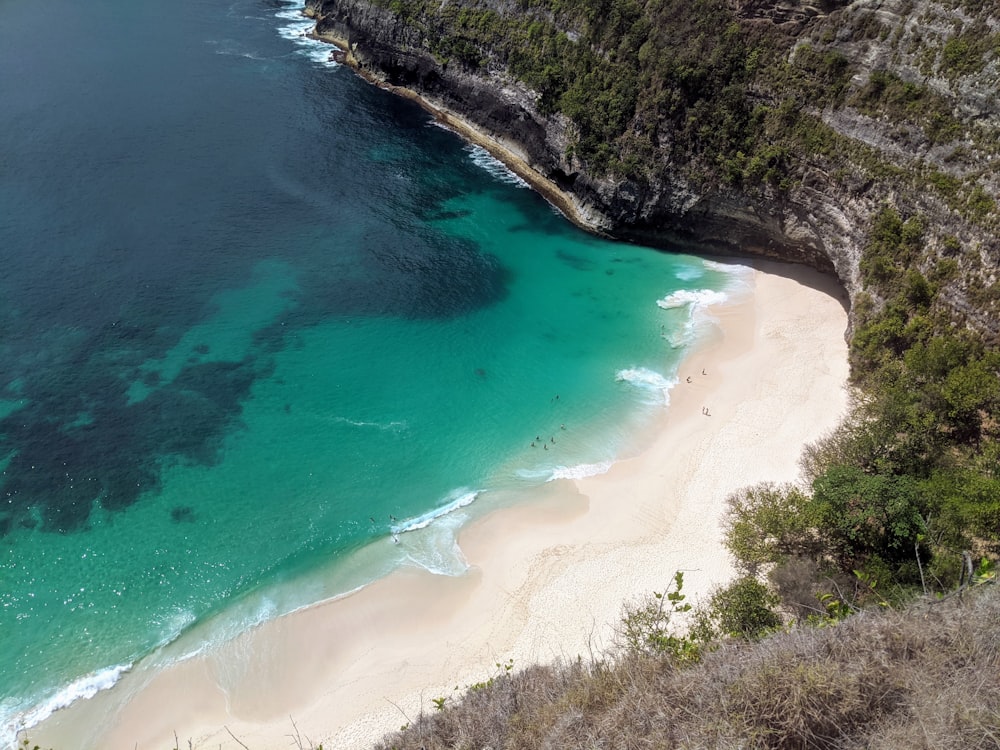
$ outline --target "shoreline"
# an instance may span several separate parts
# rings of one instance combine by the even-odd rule
[[[667,409],[640,455],[616,462],[607,473],[582,479],[560,479],[535,490],[532,501],[491,512],[461,530],[457,541],[471,569],[459,577],[436,576],[422,569],[402,568],[352,593],[268,621],[208,654],[174,664],[162,671],[124,676],[122,685],[58,712],[31,732],[32,740],[53,747],[159,748],[189,741],[196,747],[269,749],[286,746],[297,737],[337,748],[369,747],[421,711],[433,710],[433,698],[449,698],[501,671],[511,659],[515,669],[537,662],[597,654],[611,646],[612,627],[624,602],[666,588],[675,570],[685,571],[685,593],[692,604],[733,576],[718,525],[729,492],[757,481],[795,481],[800,448],[836,425],[846,408],[846,296],[836,280],[800,265],[748,259],[743,264],[754,268],[754,291],[741,301],[711,308],[716,335],[701,343],[684,359]],[[605,235],[572,198],[509,148],[453,112],[408,89],[393,86],[360,69],[347,41],[326,34],[315,37],[340,49],[349,68],[368,82],[417,103],[441,124],[484,149],[527,182],[570,221],[590,233]],[[801,405],[789,420],[775,419],[793,402]]]
[[[721,540],[720,519],[728,492],[758,481],[795,481],[800,447],[837,425],[846,405],[847,350],[843,335],[848,319],[834,281],[806,268],[755,261],[754,290],[745,300],[712,308],[715,333],[684,360],[668,407],[644,452],[614,464],[606,474],[576,480],[564,479],[545,484],[529,502],[491,512],[460,531],[458,542],[471,570],[459,577],[436,576],[421,569],[402,568],[356,592],[265,623],[216,650],[151,674],[125,675],[119,695],[114,688],[60,712],[31,732],[32,740],[53,747],[160,748],[190,739],[198,747],[269,749],[287,746],[294,733],[335,748],[366,748],[422,711],[433,710],[433,699],[457,696],[465,687],[490,678],[512,659],[515,670],[533,663],[596,655],[610,646],[611,630],[624,601],[664,589],[676,569],[685,571],[685,593],[693,603],[733,574]]]
[[[524,157],[516,153],[512,148],[484,131],[458,113],[409,88],[394,85],[363,69],[354,55],[348,39],[327,32],[320,34],[312,34],[313,38],[331,45],[343,56],[335,61],[349,68],[366,82],[390,93],[414,102],[431,115],[437,123],[452,131],[465,141],[481,147],[527,183],[534,190],[559,211],[566,219],[578,227],[595,235],[620,241],[606,232],[600,223],[589,218],[574,196],[561,188],[554,182],[533,168]],[[309,19],[314,17],[304,13]]]

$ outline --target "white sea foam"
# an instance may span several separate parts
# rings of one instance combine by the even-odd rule
[[[537,468],[518,468],[515,473],[519,478],[533,482],[546,482],[551,480],[553,472],[553,468],[543,467]]]
[[[741,275],[752,272],[752,269],[748,266],[736,263],[725,263],[709,260],[702,260],[703,263],[706,268],[717,272]]]
[[[455,130],[439,120],[435,118],[428,119],[427,125],[432,127],[436,127],[438,128],[454,134]]]
[[[674,309],[689,306],[702,308],[714,305],[724,304],[729,298],[728,293],[706,289],[699,290],[678,290],[657,301],[657,305],[664,309]]]
[[[326,68],[336,68],[339,64],[332,57],[334,49],[331,45],[316,38],[311,35],[315,26],[314,22],[303,15],[304,3],[296,2],[290,4],[283,10],[279,11],[274,15],[284,23],[278,28],[278,32],[281,37],[294,43],[299,48],[299,53],[304,55],[314,62]]]
[[[457,542],[454,528],[449,525],[435,526],[424,534],[417,543],[408,545],[407,560],[411,563],[419,566],[436,575],[457,576],[466,572],[469,567]]]
[[[407,421],[393,421],[386,423],[375,422],[359,420],[355,420],[345,417],[334,417],[332,421],[339,423],[361,428],[372,428],[384,431],[398,431],[407,427]]]
[[[668,310],[677,310],[686,309],[687,316],[682,325],[672,327],[665,337],[673,348],[680,348],[690,345],[697,337],[700,328],[710,320],[708,312],[709,307],[726,303],[730,298],[727,292],[704,289],[698,290],[680,290],[672,293],[657,302],[658,307]]]
[[[713,306],[729,303],[747,293],[751,287],[753,270],[749,267],[736,264],[726,264],[705,260],[703,264],[705,269],[726,275],[722,290],[704,289],[678,290],[657,301],[659,307],[666,310],[687,310],[687,318],[681,326],[672,328],[671,332],[665,336],[674,349],[690,345],[697,337],[701,328],[712,319],[707,310]]]
[[[12,747],[16,745],[18,733],[32,727],[45,720],[55,712],[72,704],[77,701],[91,698],[99,692],[109,689],[117,683],[123,674],[132,669],[132,664],[123,664],[96,671],[78,679],[63,688],[39,705],[26,711],[15,713],[11,719],[4,718],[4,723],[0,728],[0,747]]]
[[[725,289],[729,294],[731,298],[740,296],[750,291],[752,287],[753,269],[749,266],[737,264],[726,264],[714,261],[704,260],[703,263],[706,269],[728,276],[725,285]]]
[[[490,173],[494,178],[502,182],[524,188],[530,188],[529,184],[481,146],[477,145],[468,145],[466,148],[473,163]]]
[[[467,488],[460,488],[449,495],[445,504],[414,518],[404,520],[392,527],[393,534],[399,534],[425,528],[435,521],[435,520],[471,504],[477,499],[480,491],[474,491]]]
[[[547,481],[553,481],[559,479],[581,479],[604,474],[608,472],[614,462],[610,461],[577,465],[568,467],[558,466],[552,469],[551,475]]]
[[[326,68],[332,69],[338,67],[340,63],[336,62],[331,56],[335,48],[328,44],[317,40],[307,39],[308,44],[302,44],[301,54],[305,55],[312,61]]]
[[[625,382],[647,394],[649,402],[667,406],[670,402],[670,391],[677,383],[676,379],[669,379],[658,373],[644,367],[622,369],[617,372],[615,377],[617,381]]]
[[[561,479],[580,479],[605,474],[613,465],[614,461],[604,461],[593,463],[586,463],[570,466],[557,465],[553,466],[544,466],[536,468],[522,468],[517,470],[516,474],[519,478],[533,482],[550,482]]]
[[[278,31],[280,36],[291,41],[307,43],[313,41],[308,35],[313,26],[312,21],[299,19],[279,26]]]
[[[399,545],[405,554],[405,560],[437,575],[456,576],[468,571],[468,565],[457,543],[456,533],[466,519],[464,515],[455,512],[473,503],[481,493],[460,487],[448,494],[443,505],[419,516],[405,520],[392,527],[393,542]],[[400,539],[399,535],[405,533],[406,537]]]
[[[224,612],[221,617],[213,619],[208,636],[199,633],[199,640],[192,644],[185,644],[185,650],[178,655],[169,657],[170,662],[182,662],[213,651],[232,640],[241,634],[277,617],[284,613],[270,597],[264,596],[257,600],[248,600],[244,603]]]

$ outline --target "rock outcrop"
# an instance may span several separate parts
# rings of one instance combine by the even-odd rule
[[[1000,186],[1000,12],[968,12],[961,3],[938,0],[862,0],[807,3],[794,0],[743,0],[728,3],[744,34],[771,34],[788,60],[805,44],[850,70],[844,92],[832,100],[798,103],[838,141],[814,153],[790,153],[787,179],[755,182],[719,179],[712,165],[693,170],[690,156],[672,144],[670,129],[658,129],[651,162],[638,176],[623,170],[597,170],[573,151],[580,135],[577,124],[511,71],[509,50],[479,45],[474,65],[435,50],[435,41],[447,33],[441,15],[447,5],[483,9],[483,0],[447,0],[431,8],[370,0],[307,0],[306,13],[316,19],[316,34],[347,47],[352,63],[369,77],[416,92],[432,106],[458,114],[488,138],[497,149],[512,154],[570,198],[577,221],[616,237],[661,246],[687,246],[719,253],[751,254],[804,263],[837,274],[853,300],[862,290],[860,263],[874,213],[888,201],[907,215],[920,214],[929,228],[919,266],[927,274],[945,257],[953,257],[963,270],[945,291],[958,319],[996,338],[1000,333],[993,297],[1000,298],[997,275],[1000,256],[997,204]],[[772,108],[802,92],[782,91],[780,83],[765,84],[752,83],[748,96]],[[487,9],[498,16],[540,16],[538,7],[499,0],[485,0]],[[901,90],[902,104],[887,96],[868,106],[874,84],[884,79]],[[551,13],[544,18],[572,40],[580,37],[580,29]]]

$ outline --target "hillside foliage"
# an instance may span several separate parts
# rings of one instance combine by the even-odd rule
[[[952,326],[948,309],[938,302],[938,288],[948,269],[926,277],[914,266],[921,250],[924,223],[918,215],[904,219],[888,205],[876,215],[860,266],[869,291],[856,303],[856,327],[849,347],[856,395],[850,414],[834,432],[806,449],[802,464],[808,488],[757,486],[730,497],[727,543],[739,565],[751,574],[768,571],[788,585],[789,569],[809,570],[813,579],[857,576],[867,584],[856,591],[860,603],[904,598],[914,590],[944,592],[956,588],[968,577],[970,565],[1000,558],[1000,353],[968,329]]]
[[[593,174],[608,173],[634,180],[651,179],[667,164],[685,169],[691,181],[753,189],[789,190],[817,160],[843,163],[845,154],[864,178],[892,177],[933,191],[955,210],[978,222],[996,222],[995,186],[967,147],[995,154],[1000,150],[1000,132],[994,127],[959,118],[947,98],[923,84],[878,68],[869,76],[838,48],[838,40],[846,35],[862,40],[883,40],[921,63],[921,73],[958,81],[1000,60],[1000,33],[993,30],[987,6],[951,8],[953,31],[949,38],[906,39],[884,27],[872,10],[838,8],[845,3],[825,2],[818,6],[832,12],[787,25],[740,15],[727,0],[518,0],[512,5],[481,0],[442,4],[427,0],[376,0],[423,33],[429,51],[442,63],[482,73],[504,71],[536,90],[541,112],[560,112],[574,122],[576,135],[568,153]],[[884,153],[835,132],[824,116],[842,109],[857,110],[879,121],[903,150],[952,144],[952,170],[902,168]],[[820,12],[807,4],[789,3],[786,8],[802,7],[801,16]]]

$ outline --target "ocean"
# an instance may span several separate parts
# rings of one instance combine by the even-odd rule
[[[0,746],[61,707],[110,687],[141,660],[174,659],[209,649],[263,620],[354,590],[400,566],[415,565],[446,576],[467,570],[454,534],[469,519],[505,504],[530,501],[532,490],[549,481],[595,474],[641,449],[644,435],[664,413],[680,362],[706,328],[705,308],[744,288],[743,272],[695,257],[606,241],[579,230],[481,148],[468,145],[413,103],[376,89],[328,59],[330,48],[310,38],[300,4],[270,0],[190,0],[184,3],[6,1],[0,4],[0,604]]]

